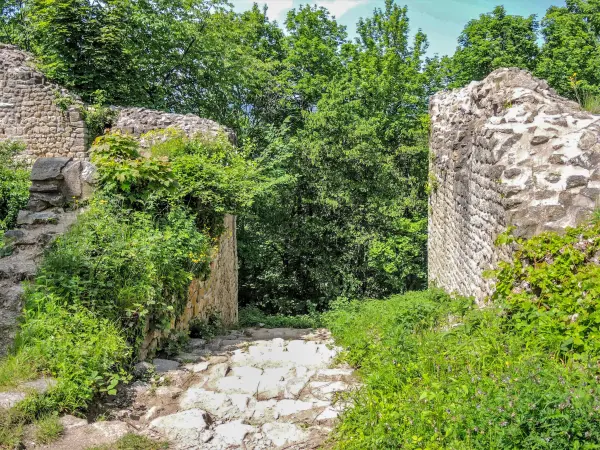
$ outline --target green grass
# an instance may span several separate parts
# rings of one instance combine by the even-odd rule
[[[14,409],[9,410],[0,409],[0,449],[12,449],[19,448],[24,434],[26,419],[22,413]]]
[[[585,95],[582,101],[582,108],[586,111],[590,112],[594,114],[600,114],[600,95],[587,94],[589,95]]]
[[[587,367],[570,359],[559,359],[545,349],[534,333],[523,335],[510,332],[506,326],[507,319],[501,308],[492,307],[480,310],[464,299],[454,299],[437,292],[416,292],[383,300],[346,303],[324,317],[339,344],[346,348],[344,359],[357,368],[365,386],[351,397],[355,406],[346,412],[334,435],[334,447],[341,449],[585,449],[600,448],[600,391],[596,385],[596,367]]]
[[[51,414],[38,420],[34,425],[34,438],[36,443],[41,444],[48,444],[59,439],[63,432],[64,428],[59,419],[58,415],[54,414]]]
[[[258,308],[253,306],[247,306],[239,310],[239,327],[289,328],[317,328],[322,326],[321,315],[317,313],[302,315],[291,316],[281,315],[269,315],[265,313]]]
[[[22,354],[10,355],[4,359],[0,365],[0,392],[10,390],[22,383],[38,377],[38,371],[37,364],[25,354],[21,353]]]
[[[43,416],[36,420],[26,412],[18,408],[14,408],[9,410],[0,409],[0,449],[13,449],[22,448],[23,442],[27,435],[27,440],[31,440],[38,445],[51,443],[59,439],[63,431],[63,427],[57,414],[51,414]]]
[[[137,435],[132,433],[129,433],[122,437],[114,444],[90,448],[86,450],[165,450],[169,448],[169,444],[167,442],[159,441],[154,441],[144,436]]]

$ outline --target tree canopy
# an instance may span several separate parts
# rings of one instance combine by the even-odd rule
[[[307,5],[290,10],[282,25],[268,19],[267,10],[256,5],[238,14],[223,0],[105,0],[0,0],[0,41],[15,44],[33,53],[45,74],[89,101],[146,107],[207,117],[235,129],[242,154],[259,167],[261,185],[253,205],[239,221],[241,299],[278,311],[304,311],[311,305],[322,307],[337,296],[378,297],[424,286],[426,279],[428,128],[428,97],[440,89],[463,86],[505,66],[521,67],[547,79],[560,93],[577,99],[580,92],[600,94],[600,0],[567,0],[565,5],[552,7],[542,19],[512,15],[502,5],[466,24],[454,55],[429,56],[427,37],[421,30],[411,30],[408,9],[391,0],[358,22],[354,38],[325,8]]]

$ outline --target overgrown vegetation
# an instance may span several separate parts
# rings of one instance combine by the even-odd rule
[[[259,308],[255,306],[247,306],[239,310],[239,327],[288,328],[317,328],[322,325],[321,314],[313,310],[310,314],[298,315],[267,314]]]
[[[326,9],[308,5],[290,10],[282,27],[257,6],[238,15],[222,0],[150,2],[67,0],[8,0],[0,3],[0,39],[35,53],[41,71],[91,104],[79,110],[96,140],[91,157],[100,170],[101,188],[75,227],[52,246],[26,296],[25,319],[13,353],[0,364],[0,388],[6,389],[40,374],[55,376],[59,383],[44,396],[33,396],[0,418],[0,446],[16,446],[27,422],[42,420],[41,434],[54,435],[50,411],[82,411],[96,396],[114,393],[116,383],[128,380],[127,369],[146,328],[166,330],[183,309],[190,279],[209,275],[209,259],[225,213],[243,213],[239,221],[241,325],[313,327],[323,324],[321,313],[337,298],[357,298],[351,302],[340,301],[324,319],[348,351],[346,359],[361,370],[366,383],[337,432],[339,448],[595,448],[600,440],[596,380],[598,349],[598,221],[560,235],[547,234],[529,241],[515,240],[516,260],[501,266],[493,305],[481,311],[467,301],[436,292],[421,292],[361,303],[360,298],[381,298],[426,286],[427,195],[440,182],[427,176],[428,97],[441,88],[463,86],[503,66],[520,66],[546,79],[558,92],[579,101],[584,109],[597,113],[600,88],[600,0],[572,0],[549,9],[544,18],[513,16],[502,5],[468,23],[460,36],[453,57],[427,57],[427,37],[421,32],[409,33],[409,11],[390,0],[358,23],[354,40]],[[170,130],[147,134],[141,141],[116,133],[101,135],[115,113],[107,104],[141,106],[212,118],[237,133],[237,149],[225,135],[209,141]],[[14,159],[23,144],[0,143],[0,233],[14,225],[16,213],[27,201],[28,174]],[[194,336],[211,337],[221,326],[217,320],[192,325]],[[154,448],[137,437],[128,437],[115,448]],[[185,337],[175,333],[163,342],[165,352],[176,351]],[[75,103],[73,97],[57,96],[56,104],[66,111]]]
[[[214,238],[220,234],[224,213],[236,213],[250,202],[256,185],[253,164],[245,161],[226,140],[216,139],[212,141],[183,138],[161,140],[160,149],[171,149],[160,158],[141,155],[138,142],[130,137],[117,134],[108,134],[98,139],[91,155],[100,172],[100,189],[72,228],[54,242],[45,257],[35,280],[26,292],[24,317],[13,353],[0,364],[0,381],[8,387],[39,374],[46,374],[55,378],[58,383],[45,394],[29,396],[16,407],[23,421],[30,421],[54,411],[63,412],[83,411],[98,395],[115,395],[117,383],[129,381],[128,369],[148,330],[168,330],[181,314],[186,303],[190,280],[207,276]],[[166,333],[164,346],[174,341]]]
[[[89,448],[88,450],[166,450],[170,447],[167,442],[158,442],[150,439],[144,436],[128,433],[112,445],[108,445]]]
[[[427,176],[427,101],[431,94],[444,87],[458,87],[480,79],[498,67],[515,66],[531,70],[564,95],[577,98],[568,77],[576,72],[584,108],[597,111],[600,52],[598,18],[600,7],[598,0],[567,0],[563,6],[552,6],[542,19],[512,15],[507,7],[499,6],[466,24],[453,56],[427,56],[428,43],[424,32],[409,33],[409,11],[389,0],[357,23],[355,39],[326,9],[308,5],[290,10],[281,25],[268,18],[266,11],[255,5],[248,11],[235,13],[225,1],[201,0],[150,3],[115,0],[108,4],[83,0],[9,0],[0,5],[0,39],[36,53],[40,67],[50,78],[66,86],[92,105],[83,115],[96,135],[110,121],[108,104],[140,106],[208,117],[234,130],[243,151],[234,157],[250,158],[259,166],[266,182],[249,214],[239,219],[240,299],[243,304],[253,304],[270,313],[305,314],[312,303],[322,310],[336,297],[379,297],[425,287],[427,192],[434,187]],[[178,159],[193,175],[195,163],[209,164],[217,153]],[[140,170],[156,170],[161,162],[144,159]]]
[[[339,342],[347,349],[346,360],[358,368],[366,386],[354,397],[355,407],[346,413],[336,435],[337,447],[342,448],[472,449],[537,448],[559,449],[596,448],[600,438],[600,392],[597,386],[599,351],[597,341],[599,327],[597,303],[600,293],[598,256],[600,249],[600,220],[596,219],[564,234],[548,233],[526,240],[504,235],[498,243],[516,245],[513,261],[503,263],[495,275],[498,281],[492,304],[483,309],[477,308],[468,299],[454,298],[436,291],[413,293],[380,301],[352,302],[340,305],[324,317]]]
[[[494,298],[498,303],[504,305],[507,324],[514,332],[524,336],[535,334],[538,343],[551,353],[566,358],[572,357],[591,367],[595,367],[600,357],[600,312],[597,305],[600,294],[600,214],[598,211],[592,221],[577,228],[569,228],[564,234],[544,233],[528,240],[502,235],[499,243],[515,245],[517,249],[514,253],[512,261],[500,263],[500,270],[496,273],[497,283]]]
[[[570,358],[565,360],[545,350],[535,334],[516,333],[506,329],[507,321],[497,307],[480,310],[470,306],[470,302],[433,293],[412,293],[382,301],[355,302],[329,315],[328,322],[340,344],[348,349],[347,360],[359,369],[366,385],[354,398],[354,407],[346,413],[335,435],[337,448],[475,449],[534,448],[568,449],[575,448],[594,448],[600,437],[600,403],[595,371]]]
[[[25,146],[21,141],[8,140],[0,141],[0,248],[2,245],[2,238],[5,231],[13,227],[16,223],[18,211],[26,206],[29,196],[29,172],[26,168],[25,163],[16,157],[25,150]]]

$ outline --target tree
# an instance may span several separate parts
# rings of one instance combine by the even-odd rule
[[[569,79],[575,72],[577,78],[583,82],[581,88],[600,95],[600,0],[567,0],[565,7],[551,7],[542,21],[542,31],[545,41],[535,71],[536,75],[546,79],[560,94],[575,98]]]
[[[16,45],[25,50],[30,50],[30,43],[26,32],[24,32],[26,25],[25,21],[24,4],[24,0],[0,0],[0,42]]]
[[[537,43],[537,34],[539,26],[535,16],[524,17],[507,14],[504,6],[498,6],[490,13],[481,15],[478,19],[470,21],[465,27],[458,40],[459,45],[452,59],[453,80],[450,87],[458,87],[463,86],[474,80],[481,80],[495,69],[505,67],[517,67],[529,70],[534,69],[539,49]]]
[[[31,34],[31,49],[39,58],[42,70],[52,79],[82,94],[89,100],[93,91],[100,90],[110,92],[111,100],[122,98],[131,79],[136,79],[133,71],[131,53],[127,51],[129,25],[132,12],[128,4],[121,0],[110,0],[106,2],[95,2],[87,0],[32,0],[24,5],[27,27],[23,32]]]
[[[297,10],[291,10],[288,14],[285,23],[288,33],[285,42],[286,57],[283,61],[283,69],[280,73],[278,78],[281,85],[286,86],[285,106],[289,115],[300,121],[301,112],[313,110],[325,91],[328,82],[341,71],[340,49],[347,36],[345,28],[337,23],[325,8],[306,5]]]
[[[303,112],[303,126],[292,138],[282,135],[272,141],[268,170],[279,183],[255,203],[254,218],[244,218],[240,232],[241,276],[241,297],[244,302],[259,302],[273,310],[289,312],[303,310],[309,301],[323,308],[330,299],[340,296],[376,296],[423,287],[425,279],[427,196],[425,186],[427,170],[427,99],[429,82],[425,69],[426,37],[419,32],[410,44],[407,11],[388,1],[384,10],[376,9],[373,17],[359,23],[359,43],[343,45],[341,70],[326,84],[324,93],[314,109]]]

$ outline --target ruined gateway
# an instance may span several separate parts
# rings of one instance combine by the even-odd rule
[[[582,111],[578,104],[558,96],[546,83],[519,69],[499,69],[480,82],[474,82],[463,89],[439,93],[432,98],[430,105],[431,125],[430,200],[428,258],[430,283],[461,295],[472,296],[482,302],[490,292],[492,282],[482,276],[485,270],[493,268],[511,250],[496,247],[494,243],[498,235],[512,225],[516,236],[528,237],[546,231],[557,231],[579,224],[599,205],[600,183],[600,117]]]
[[[65,232],[76,221],[77,213],[68,209],[72,199],[81,200],[89,197],[94,187],[94,167],[88,162],[89,134],[78,101],[65,108],[58,107],[57,97],[69,95],[67,91],[49,81],[35,68],[32,56],[13,46],[0,44],[0,140],[18,140],[26,144],[25,158],[33,164],[29,203],[27,209],[19,213],[19,229],[10,231],[6,235],[11,251],[8,256],[0,257],[0,357],[7,352],[14,338],[22,308],[22,282],[33,279],[46,247],[57,236]],[[223,324],[230,325],[237,323],[237,299],[238,287],[237,262],[236,218],[228,215],[225,219],[225,231],[215,248],[211,266],[211,275],[208,280],[194,280],[190,285],[188,303],[183,314],[173,328],[185,329],[193,318],[204,318],[213,313],[220,313]],[[187,134],[214,137],[223,132],[233,142],[236,136],[228,129],[213,121],[193,115],[174,114],[140,108],[115,108],[116,115],[112,128],[138,137],[149,131],[175,127]],[[158,341],[169,332],[148,329],[139,356],[142,360],[157,347]]]

